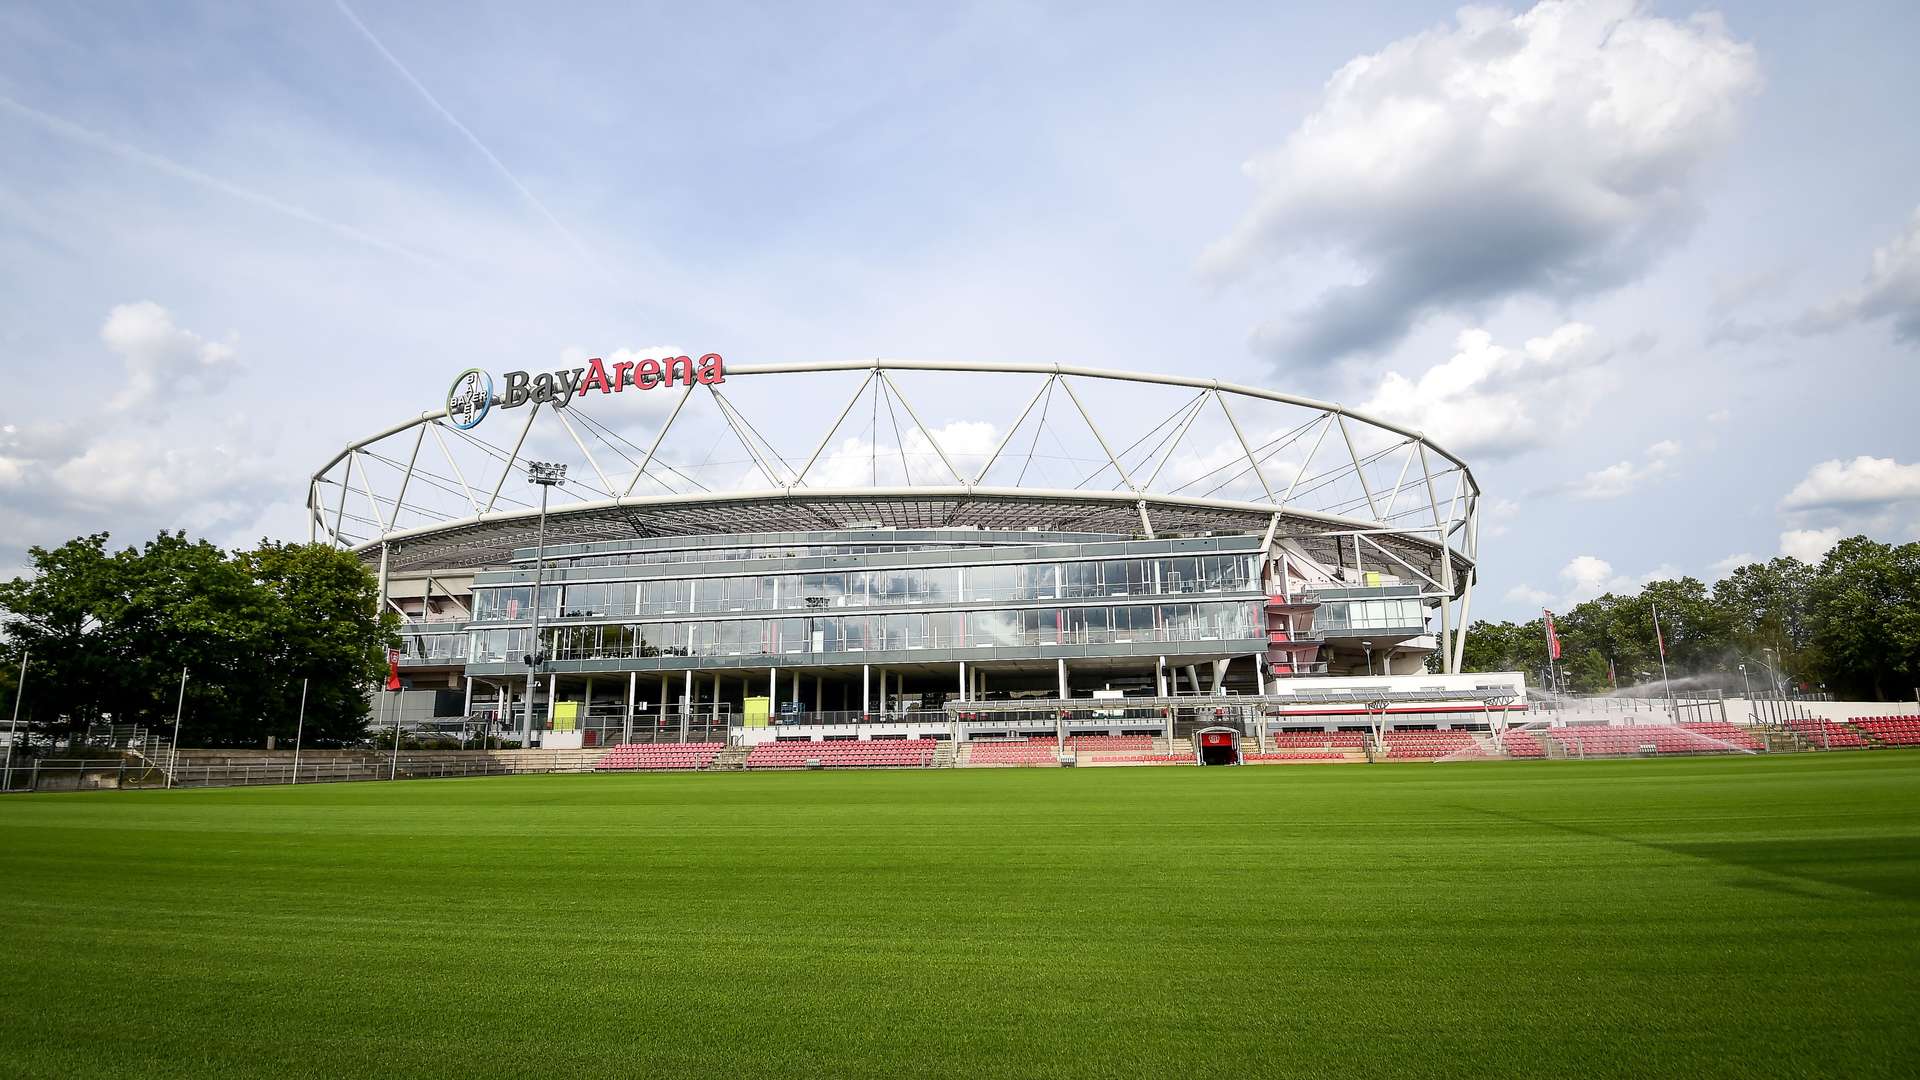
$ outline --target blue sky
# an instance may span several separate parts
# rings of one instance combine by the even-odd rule
[[[172,524],[228,542],[301,535],[305,476],[348,440],[437,405],[454,370],[548,367],[562,355],[678,342],[741,362],[866,357],[1044,361],[1199,374],[1394,412],[1470,460],[1491,504],[1476,615],[1516,616],[1671,572],[1710,577],[1731,557],[1817,552],[1842,531],[1902,541],[1920,536],[1920,439],[1911,420],[1920,325],[1920,147],[1911,122],[1920,9],[1906,3],[1693,5],[1607,2],[1457,12],[1447,4],[1238,5],[614,6],[438,5],[12,5],[0,11],[0,446],[0,567],[20,566],[24,547],[102,528],[127,541]]]

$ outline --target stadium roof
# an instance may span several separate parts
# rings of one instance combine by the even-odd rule
[[[568,480],[551,492],[547,542],[568,543],[696,534],[867,528],[1037,529],[1143,535],[1273,531],[1334,562],[1357,551],[1456,596],[1473,574],[1480,492],[1466,464],[1415,431],[1334,404],[1213,380],[1039,364],[979,364],[874,360],[836,363],[735,365],[711,385],[691,381],[612,399],[588,392],[559,409],[534,400],[514,412],[487,391],[501,419],[485,437],[436,409],[349,444],[312,475],[307,502],[312,536],[387,559],[393,571],[492,565],[534,542],[540,508],[525,483],[531,459],[565,463]]]

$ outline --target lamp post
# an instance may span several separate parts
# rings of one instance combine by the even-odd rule
[[[1361,643],[1366,656],[1367,667],[1369,677],[1374,674],[1371,658],[1372,647],[1373,643],[1369,640],[1363,640]]]
[[[1747,665],[1743,662],[1738,665],[1738,669],[1742,675],[1745,695],[1749,705],[1750,720],[1757,720],[1757,716],[1754,712],[1754,704],[1751,694],[1751,687]]]
[[[537,532],[535,573],[532,591],[532,615],[529,646],[530,650],[526,657],[528,667],[523,748],[531,745],[533,729],[533,710],[537,689],[537,674],[545,659],[539,638],[544,554],[544,537],[550,489],[565,482],[566,468],[564,464],[529,461],[527,482],[541,486],[541,498]]]

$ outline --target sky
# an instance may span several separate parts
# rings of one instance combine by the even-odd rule
[[[26,566],[26,548],[100,530],[127,544],[174,527],[230,545],[305,537],[306,477],[349,441],[439,406],[457,370],[551,369],[566,359],[674,342],[739,363],[885,357],[1062,363],[1218,378],[1344,404],[1419,429],[1470,464],[1486,498],[1476,616],[1517,618],[1680,573],[1712,580],[1737,563],[1787,554],[1814,560],[1841,535],[1920,539],[1920,137],[1912,124],[1920,8],[1908,2],[1702,6],[1621,0],[1457,9],[1447,4],[456,5],[457,4],[10,4],[0,8],[0,573]],[[974,420],[957,400],[937,404],[930,427]]]

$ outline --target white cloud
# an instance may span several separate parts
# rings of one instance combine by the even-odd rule
[[[1509,589],[1505,595],[1506,601],[1525,604],[1531,607],[1544,607],[1554,600],[1553,594],[1526,584],[1520,584]]]
[[[235,350],[231,344],[207,341],[193,332],[177,327],[167,309],[149,300],[114,306],[100,330],[100,340],[123,359],[124,375],[109,407],[119,411],[146,405],[164,390],[169,394],[192,383],[205,390],[218,389],[235,367]]]
[[[1711,564],[1709,568],[1712,579],[1716,581],[1723,579],[1740,567],[1765,561],[1763,558],[1750,552],[1741,552],[1735,554],[1731,554]]]
[[[1455,355],[1414,378],[1389,371],[1361,407],[1362,411],[1422,432],[1454,454],[1500,457],[1535,446],[1585,416],[1603,374],[1598,368],[1609,354],[1595,345],[1592,327],[1572,322],[1515,350],[1496,344],[1485,330],[1468,330],[1458,336]]]
[[[1743,101],[1760,83],[1753,47],[1733,40],[1715,15],[1680,22],[1647,15],[1634,0],[1547,1],[1518,16],[1490,8],[1463,8],[1456,24],[1419,34],[1350,61],[1329,80],[1315,108],[1282,145],[1243,166],[1256,188],[1254,205],[1232,233],[1208,252],[1204,265],[1216,274],[1234,275],[1261,261],[1290,259],[1303,249],[1328,252],[1358,269],[1357,282],[1329,289],[1287,323],[1261,330],[1261,343],[1293,359],[1320,360],[1393,343],[1425,312],[1518,294],[1577,295],[1632,279],[1683,236],[1699,208],[1697,175],[1734,134]]]
[[[1780,554],[1811,564],[1817,564],[1830,549],[1836,545],[1841,538],[1842,530],[1837,527],[1816,529],[1799,529],[1784,531],[1780,537]]]
[[[932,430],[939,449],[917,426],[903,426],[898,443],[890,438],[877,442],[853,435],[842,439],[809,470],[805,485],[815,488],[865,487],[876,482],[883,486],[897,486],[908,483],[953,483],[940,456],[941,451],[957,471],[970,478],[969,466],[977,468],[992,452],[998,440],[994,425],[987,422],[955,421]],[[765,478],[755,473],[742,481],[742,488],[765,488]]]
[[[159,413],[138,424],[103,425],[75,420],[0,425],[0,518],[8,526],[0,539],[0,560],[34,543],[59,542],[75,533],[109,528],[129,540],[147,529],[182,528],[203,532],[253,523],[280,490],[262,458],[261,441],[242,431],[200,419],[170,423]],[[101,329],[101,341],[123,359],[124,377],[110,408],[127,409],[163,400],[181,382],[217,389],[236,363],[233,349],[176,326],[166,309],[150,301],[114,306]]]
[[[1863,455],[1848,461],[1833,459],[1816,464],[1782,501],[1782,508],[1788,510],[1871,507],[1920,498],[1920,464],[1902,464],[1891,458],[1876,458]]]
[[[1891,318],[1896,338],[1906,341],[1920,341],[1920,208],[1916,208],[1902,232],[1874,252],[1866,279],[1860,287],[1809,313],[1800,321],[1799,328],[1810,332],[1828,330],[1853,322]]]
[[[1730,420],[1731,414],[1728,409],[1722,408],[1708,413],[1704,418],[1707,423],[1717,425],[1724,424]]]
[[[1628,495],[1649,481],[1665,475],[1670,471],[1670,464],[1681,451],[1680,445],[1670,440],[1662,440],[1647,448],[1643,462],[1636,464],[1628,459],[1589,473],[1569,486],[1568,490],[1574,497],[1589,500],[1613,499]]]

